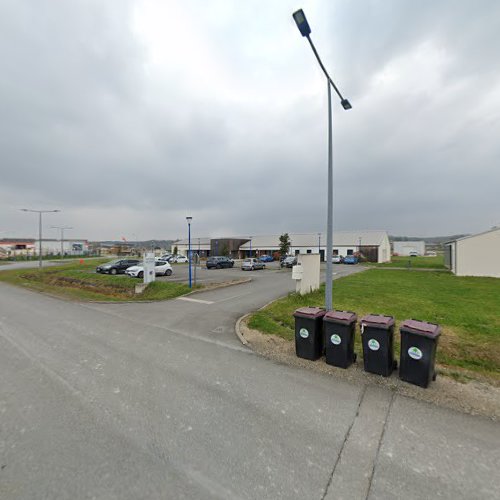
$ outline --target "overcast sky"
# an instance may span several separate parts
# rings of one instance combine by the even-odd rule
[[[52,225],[73,225],[68,237],[95,239],[167,239],[187,236],[185,216],[193,216],[193,237],[325,231],[326,221],[327,129],[326,85],[306,39],[301,37],[290,14],[302,6],[312,27],[312,39],[342,92],[354,106],[347,112],[334,100],[334,225],[336,230],[385,229],[391,234],[430,236],[483,231],[500,222],[500,1],[496,0],[390,0],[368,1],[330,0],[244,0],[0,0],[0,236],[35,237],[38,228],[36,215],[22,212],[20,208],[62,210],[44,217],[45,237],[58,236]]]

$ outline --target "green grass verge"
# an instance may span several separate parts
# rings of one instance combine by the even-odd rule
[[[393,256],[390,263],[362,263],[370,266],[386,268],[413,268],[420,269],[424,268],[431,269],[446,269],[444,263],[444,255],[440,255],[433,257],[413,257]]]
[[[334,305],[336,309],[355,311],[359,317],[371,313],[390,315],[396,318],[395,342],[397,355],[399,355],[399,323],[406,319],[413,318],[440,324],[443,328],[437,353],[437,361],[442,367],[470,372],[500,383],[500,280],[492,278],[457,277],[451,274],[439,272],[415,272],[371,269],[364,272],[345,277],[335,281],[333,287]],[[293,311],[299,307],[311,305],[321,306],[324,302],[324,286],[319,291],[303,296],[292,294],[253,314],[249,321],[249,326],[265,333],[278,335],[289,340],[294,339],[294,324]],[[356,337],[356,348],[358,353],[362,352],[358,330]]]
[[[49,267],[41,270],[35,269],[26,269],[8,270],[0,272],[0,281],[49,293],[59,296],[76,300],[92,300],[116,302],[121,301],[167,300],[183,295],[191,291],[187,285],[165,281],[156,281],[148,286],[142,294],[134,294],[135,286],[142,281],[122,275],[114,276],[94,273],[95,267],[101,263],[109,261],[109,259],[94,260],[81,263],[69,263],[65,265]]]

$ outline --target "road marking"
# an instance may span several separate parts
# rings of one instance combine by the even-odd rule
[[[195,299],[187,297],[180,297],[175,300],[181,300],[198,303],[207,304],[212,304],[215,302],[211,301],[208,301],[199,299]]]

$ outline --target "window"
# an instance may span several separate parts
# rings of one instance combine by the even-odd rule
[[[307,254],[311,254],[312,252],[312,250],[311,249],[307,249]]]
[[[353,251],[352,249],[348,249],[347,251],[347,255],[353,255]]]

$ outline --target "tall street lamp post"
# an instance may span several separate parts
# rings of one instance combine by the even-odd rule
[[[304,13],[301,8],[292,15],[302,36],[306,37],[321,68],[327,80],[328,106],[328,190],[327,227],[326,257],[327,263],[325,286],[325,309],[328,311],[332,310],[332,295],[333,273],[332,259],[333,243],[333,176],[332,153],[332,117],[331,90],[332,86],[340,99],[340,102],[345,111],[352,108],[350,102],[343,97],[324,66],[314,45],[310,37],[311,30]]]
[[[59,229],[61,232],[61,260],[63,257],[63,249],[64,235],[64,231],[66,230],[73,229],[73,227],[65,226],[51,226],[51,228]]]
[[[321,233],[318,233],[318,253],[320,256],[320,261],[321,259],[321,252],[320,254],[321,246]]]
[[[188,216],[186,219],[188,223],[188,255],[189,275],[189,288],[192,288],[192,280],[191,259],[191,228],[190,230],[191,225],[192,217]]]
[[[24,209],[20,209],[21,211],[37,213],[39,214],[39,267],[41,270],[42,266],[42,214],[45,213],[51,213],[60,212],[60,210],[36,210],[28,209],[22,208]]]
[[[252,236],[248,237],[250,238],[250,259],[252,256]]]

